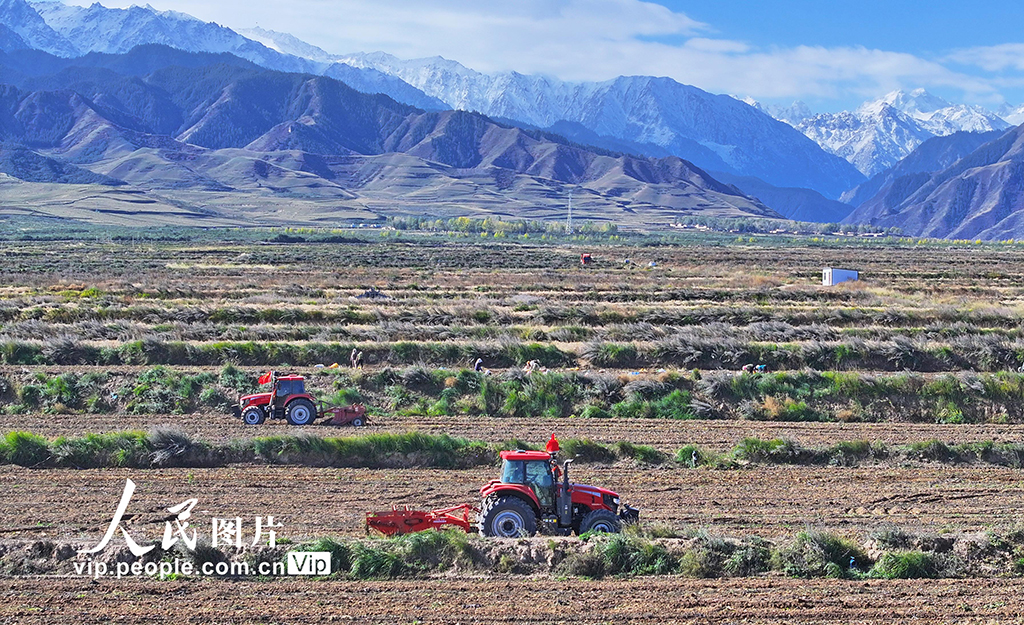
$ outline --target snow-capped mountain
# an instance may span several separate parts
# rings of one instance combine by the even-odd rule
[[[65,4],[56,0],[46,0],[30,3],[20,0],[6,0],[32,8],[46,24],[72,46],[70,53],[50,52],[63,56],[75,56],[91,52],[112,53],[124,53],[138,45],[161,44],[192,52],[230,53],[269,68],[285,71],[314,71],[321,69],[309,60],[279,53],[218,24],[205,22],[186,14],[172,11],[158,11],[150,6],[132,6],[127,9],[111,9],[96,3],[86,7]]]
[[[827,151],[845,158],[867,176],[872,176],[894,165],[909,154],[924,141],[935,136],[946,136],[960,131],[981,132],[1007,129],[1012,125],[1002,118],[980,107],[951,103],[935,96],[921,88],[910,92],[894,91],[878,100],[865,103],[854,112],[828,113],[810,116],[796,122],[790,107],[783,109],[763,106],[755,101],[752,105],[795,127],[816,142]]]
[[[1009,128],[1009,124],[994,114],[980,107],[951,103],[935,96],[922,89],[917,89],[908,93],[903,91],[895,91],[887,95],[879,101],[889,104],[920,123],[923,128],[938,137],[962,131],[975,132],[984,132]]]
[[[44,19],[25,0],[0,0],[0,23],[20,38],[22,42],[32,48],[41,50],[59,56],[73,56],[78,53],[78,49],[63,36],[46,23]]]
[[[853,113],[820,114],[805,120],[795,127],[826,150],[847,160],[868,177],[894,165],[924,141],[934,135],[922,128],[913,119],[886,103],[880,101],[866,104]]]
[[[796,126],[805,120],[815,115],[807,104],[801,101],[794,101],[790,106],[784,106],[769,104],[765,104],[748,97],[741,100],[778,120],[793,126]]]
[[[762,178],[775,186],[812,188],[832,198],[861,180],[860,174],[841,159],[833,158],[792,128],[730,97],[711,94],[669,79],[644,76],[625,76],[603,82],[567,82],[544,76],[525,75],[514,72],[485,74],[440,57],[406,60],[379,53],[346,55],[338,60],[354,67],[371,68],[399,78],[456,109],[470,110],[543,128],[556,128],[562,133],[567,124],[576,125],[605,147],[621,146],[625,141],[651,154],[661,151],[684,158],[703,168]]]
[[[375,71],[352,68],[336,63],[336,58],[317,48],[288,35],[252,29],[247,36],[218,24],[205,22],[186,14],[172,11],[159,11],[149,6],[133,6],[127,9],[111,9],[96,3],[86,7],[65,4],[57,0],[0,0],[0,49],[36,48],[61,57],[72,57],[94,52],[119,54],[140,45],[160,44],[191,52],[229,53],[267,68],[289,72],[324,74],[344,81],[357,90],[369,93],[383,93],[400,102],[430,110],[446,109],[445,104],[424,94],[399,79]]]
[[[1006,104],[999,110],[1000,117],[1012,125],[1016,126],[1024,123],[1024,105],[1021,105],[1015,108],[1008,104]]]

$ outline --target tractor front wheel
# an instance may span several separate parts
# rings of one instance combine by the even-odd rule
[[[250,406],[243,411],[241,417],[244,423],[250,425],[260,425],[266,420],[266,414],[262,409],[257,406]]]
[[[358,417],[352,420],[351,423],[354,427],[361,427],[366,424],[365,423],[363,419]]]
[[[492,537],[514,537],[531,536],[537,533],[536,516],[532,508],[518,497],[500,497],[487,501],[481,514],[479,528],[482,535]]]
[[[316,409],[312,402],[306,399],[296,399],[288,404],[286,417],[288,422],[292,425],[299,426],[307,425],[313,422],[316,418]]]
[[[621,523],[617,515],[607,510],[599,509],[587,513],[583,518],[579,528],[579,533],[591,532],[608,533],[619,533],[621,530]]]

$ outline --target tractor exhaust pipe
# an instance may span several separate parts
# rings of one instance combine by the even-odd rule
[[[573,459],[566,459],[562,468],[562,476],[563,480],[561,488],[559,489],[558,504],[558,509],[559,525],[563,527],[568,527],[572,525],[573,518],[569,477],[569,466],[573,461]]]

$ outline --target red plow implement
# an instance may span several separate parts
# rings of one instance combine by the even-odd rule
[[[457,527],[466,532],[474,531],[475,514],[479,510],[467,503],[454,507],[430,511],[411,510],[407,507],[400,509],[396,506],[390,511],[366,513],[366,529],[372,529],[386,536],[392,536],[422,531],[430,529],[443,529],[449,527]]]

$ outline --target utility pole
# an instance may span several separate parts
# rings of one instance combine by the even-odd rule
[[[570,189],[569,194],[568,208],[568,212],[566,226],[566,234],[571,235],[573,231],[572,224],[572,189]]]

